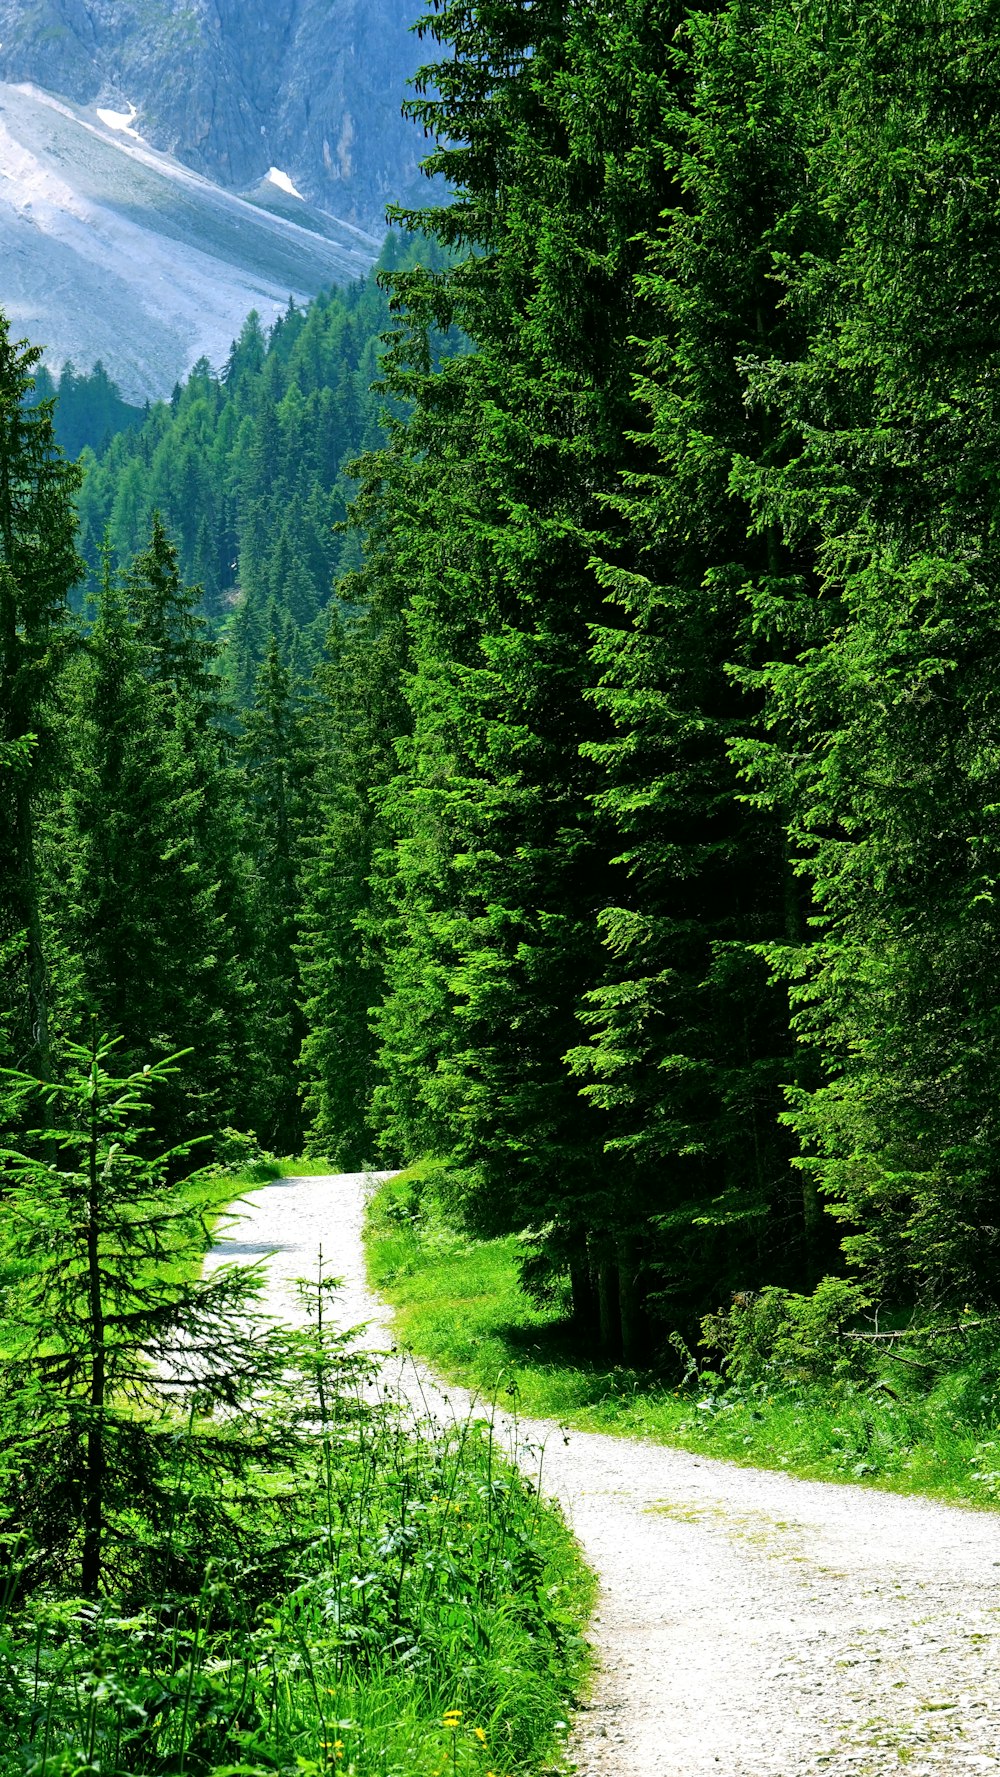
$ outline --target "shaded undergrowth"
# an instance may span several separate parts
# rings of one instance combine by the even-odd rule
[[[921,1492],[987,1508],[1000,1502],[1000,1341],[996,1329],[971,1330],[931,1355],[901,1356],[896,1345],[867,1347],[864,1364],[855,1355],[818,1377],[807,1363],[762,1362],[736,1383],[724,1373],[718,1352],[694,1345],[679,1365],[674,1351],[660,1373],[611,1368],[580,1357],[562,1305],[538,1306],[521,1289],[516,1238],[478,1241],[450,1226],[411,1173],[379,1186],[370,1206],[366,1242],[371,1284],[395,1306],[399,1340],[451,1379],[490,1393],[501,1385],[515,1392],[522,1412],[586,1429],[643,1437],[746,1464],[904,1492]]]

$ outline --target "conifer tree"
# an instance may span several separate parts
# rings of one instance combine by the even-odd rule
[[[690,16],[663,72],[660,141],[674,199],[650,239],[641,281],[655,331],[637,368],[637,389],[653,423],[643,466],[627,473],[615,506],[627,524],[629,551],[606,559],[607,618],[595,631],[596,698],[614,726],[612,736],[589,749],[604,775],[598,802],[613,817],[627,874],[621,896],[599,914],[611,965],[583,1015],[593,1037],[572,1056],[588,1096],[609,1118],[609,1154],[632,1181],[632,1244],[653,1268],[659,1298],[675,1317],[711,1305],[722,1288],[814,1281],[835,1243],[823,1237],[812,1180],[798,1186],[780,1121],[782,1087],[793,1074],[786,996],[769,982],[761,945],[803,932],[804,920],[785,847],[781,804],[762,812],[744,795],[733,753],[759,734],[759,699],[745,671],[758,657],[749,589],[767,575],[775,598],[799,566],[771,532],[757,533],[747,503],[730,488],[735,460],[745,456],[766,470],[785,445],[759,410],[747,412],[743,360],[782,361],[800,346],[801,325],[777,303],[779,263],[816,245],[818,224],[807,195],[803,135],[808,66],[782,9],[754,0],[735,0],[723,9]]]
[[[37,855],[37,811],[39,798],[54,769],[52,722],[54,685],[70,631],[68,595],[83,570],[75,546],[74,493],[79,484],[79,471],[62,460],[54,439],[51,401],[30,406],[34,372],[41,355],[39,349],[12,341],[6,317],[0,311],[0,747],[14,755],[17,767],[0,775],[0,959],[4,978],[0,997],[0,1044],[21,1062],[46,1071],[50,1045],[50,985],[42,931]]]
[[[379,521],[384,515],[376,500],[367,511],[364,491],[356,518],[367,527],[367,570],[339,588],[342,596],[356,598],[331,625],[325,662],[317,674],[318,698],[309,715],[315,765],[314,816],[302,879],[303,902],[300,959],[306,1029],[301,1058],[304,1100],[310,1119],[310,1148],[351,1171],[371,1162],[377,1149],[372,1102],[379,1082],[378,1047],[372,1020],[384,997],[386,959],[399,938],[384,894],[385,856],[392,842],[384,808],[385,791],[398,766],[394,743],[406,732],[408,716],[401,691],[406,642],[393,563],[379,555]],[[383,539],[392,550],[392,525]],[[405,1159],[402,1147],[393,1156]]]
[[[590,14],[552,0],[540,6],[437,7],[423,27],[450,55],[429,69],[416,115],[441,145],[426,164],[458,193],[454,204],[405,217],[459,257],[451,269],[394,281],[413,333],[388,377],[392,391],[417,403],[388,467],[373,464],[398,507],[393,555],[406,606],[412,654],[407,689],[413,725],[385,805],[398,840],[383,892],[392,910],[377,1112],[389,1143],[408,1151],[435,1151],[449,1158],[465,1215],[481,1230],[535,1229],[540,1244],[536,1269],[572,1270],[581,1315],[589,1311],[588,1238],[603,1287],[605,1347],[638,1346],[637,1318],[618,1307],[614,1244],[622,1180],[607,1173],[601,1119],[589,1112],[563,1059],[577,1037],[580,1002],[603,968],[595,915],[609,898],[611,839],[592,797],[596,775],[581,749],[601,728],[587,695],[589,634],[603,598],[588,561],[608,519],[598,494],[612,482],[631,420],[630,338],[636,326],[637,231],[653,222],[663,200],[651,144],[657,109],[648,71],[659,64],[677,19],[636,7],[599,6]],[[431,330],[459,327],[474,341],[475,352],[431,366]]]
[[[301,878],[310,768],[303,741],[303,711],[287,668],[282,663],[274,637],[258,675],[254,702],[246,717],[241,747],[244,790],[243,849],[249,864],[248,905],[252,993],[255,1128],[267,1146],[282,1154],[298,1152],[303,1137],[297,1066],[304,1033],[298,959],[301,918]]]
[[[115,1043],[95,1037],[88,1046],[67,1045],[57,1081],[44,1086],[30,1076],[4,1070],[6,1088],[47,1107],[47,1159],[5,1152],[4,1172],[17,1186],[5,1207],[5,1257],[16,1276],[3,1327],[0,1403],[0,1538],[31,1536],[43,1577],[95,1599],[109,1580],[120,1591],[141,1572],[170,1518],[178,1432],[186,1409],[224,1403],[230,1414],[259,1388],[267,1366],[248,1310],[258,1286],[251,1272],[224,1268],[193,1284],[177,1277],[180,1263],[198,1259],[210,1241],[205,1217],[215,1207],[206,1196],[199,1208],[171,1182],[186,1149],[145,1157],[151,1097],[172,1075],[169,1059],[122,1073]],[[218,1466],[239,1458],[238,1440],[204,1433],[188,1442],[188,1468]]]
[[[821,7],[808,16],[815,63],[823,74],[821,127],[810,152],[809,185],[838,230],[832,250],[784,266],[785,304],[806,318],[807,348],[784,364],[754,358],[749,392],[787,442],[776,461],[743,464],[739,478],[762,527],[811,544],[821,573],[818,599],[758,579],[753,620],[773,649],[765,675],[769,734],[744,757],[756,793],[786,807],[797,864],[817,906],[811,933],[773,955],[794,986],[798,1034],[824,1070],[820,1084],[793,1093],[790,1118],[803,1146],[803,1166],[847,1224],[846,1249],[889,1297],[996,1303],[1000,1289],[1000,1139],[994,1087],[1000,1052],[995,993],[998,767],[996,428],[994,401],[1000,334],[994,170],[998,149],[995,11],[987,4],[952,9],[924,0],[916,6],[864,4],[834,20]]]
[[[62,1019],[76,1029],[81,1012],[90,1012],[124,1040],[126,1057],[196,1049],[197,1061],[181,1067],[162,1088],[157,1127],[162,1140],[202,1133],[247,1112],[246,1005],[241,955],[245,950],[245,919],[238,875],[238,828],[234,773],[227,761],[217,678],[210,670],[214,652],[196,612],[197,592],[179,581],[175,553],[161,526],[155,525],[150,546],[120,581],[106,559],[87,651],[75,664],[67,691],[74,767],[63,797],[49,817],[50,878],[57,895],[48,915],[53,932],[69,951]]]

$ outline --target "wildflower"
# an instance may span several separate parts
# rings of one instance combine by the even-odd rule
[[[462,1716],[462,1711],[457,1709],[452,1709],[445,1712],[443,1719],[444,1727],[451,1729],[457,1728]]]
[[[483,1728],[478,1726],[473,1729],[474,1735],[481,1745],[485,1745],[487,1738],[486,1734]]]

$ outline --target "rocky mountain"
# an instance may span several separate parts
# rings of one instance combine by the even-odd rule
[[[422,9],[421,0],[0,0],[0,81],[32,84],[85,108],[99,107],[131,118],[143,141],[229,190],[245,191],[277,168],[307,201],[367,230],[382,233],[385,203],[413,191],[424,146],[420,132],[399,115],[407,80],[424,57],[410,26]]]
[[[220,367],[251,308],[269,324],[292,298],[305,303],[323,287],[364,275],[378,254],[380,239],[311,207],[277,173],[241,197],[142,143],[127,113],[85,111],[34,88],[0,85],[0,302],[16,332],[43,345],[48,366],[56,372],[68,359],[84,371],[100,359],[130,402],[164,396],[200,356]]]
[[[361,275],[374,263],[384,234],[386,203],[417,191],[423,135],[400,115],[408,78],[424,57],[410,26],[422,0],[0,0],[0,303],[18,332],[42,343],[54,372],[70,358],[83,371],[101,359],[129,401],[164,395],[201,355],[218,366],[251,307],[268,323],[293,298],[306,301],[322,287]]]

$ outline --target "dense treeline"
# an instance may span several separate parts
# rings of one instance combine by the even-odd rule
[[[0,1059],[51,1077],[62,1039],[78,1036],[89,1018],[122,1039],[121,1064],[190,1051],[157,1100],[156,1136],[167,1142],[251,1127],[269,1146],[292,1152],[304,1138],[297,1063],[305,1031],[299,970],[300,884],[311,802],[326,718],[305,681],[321,654],[336,572],[358,549],[334,529],[346,511],[345,463],[381,438],[378,397],[371,391],[387,300],[373,279],[284,316],[267,337],[251,315],[219,376],[201,363],[172,398],[105,440],[100,459],[85,447],[78,467],[58,454],[68,428],[110,425],[105,374],[64,371],[57,388],[31,351],[2,334],[4,607],[2,696],[4,729],[4,983],[0,995]],[[205,539],[212,539],[207,584],[190,577],[205,565]]]
[[[453,203],[399,218],[453,255],[449,270],[394,279],[404,326],[387,379],[413,415],[362,468],[364,623],[399,656],[399,679],[387,675],[381,751],[349,732],[341,789],[365,761],[367,883],[349,930],[326,931],[325,1004],[345,1005],[363,967],[374,983],[371,1127],[391,1156],[436,1155],[454,1208],[479,1232],[526,1230],[526,1273],[539,1289],[560,1275],[608,1354],[639,1355],[657,1324],[683,1324],[725,1294],[774,1282],[805,1290],[848,1258],[886,1302],[996,1301],[994,906],[998,695],[993,501],[996,226],[991,209],[997,22],[992,5],[795,7],[762,0],[708,6],[440,4],[423,27],[439,50],[414,109],[438,145],[428,164],[450,181]],[[314,1002],[311,1065],[350,1046],[348,1034]],[[442,325],[467,333],[476,352],[434,368],[426,341]]]
[[[100,457],[120,431],[141,426],[146,410],[127,403],[100,360],[89,373],[78,372],[71,361],[66,361],[56,379],[43,362],[37,367],[32,402],[37,403],[55,400],[54,419],[56,439],[67,456],[76,459],[85,449]]]
[[[181,577],[201,587],[205,611],[227,638],[226,665],[233,695],[242,707],[251,701],[255,678],[273,636],[298,677],[308,677],[322,656],[332,586],[357,560],[357,542],[340,531],[354,488],[345,470],[354,457],[381,444],[384,398],[373,391],[388,314],[387,298],[375,277],[322,295],[305,311],[292,304],[268,333],[252,313],[221,369],[201,360],[168,401],[152,407],[139,428],[121,428],[97,461],[90,450],[83,454],[84,479],[79,501],[81,551],[93,570],[106,538],[117,561],[127,562],[146,545],[154,515],[160,515],[175,545]],[[384,271],[408,255],[390,235],[380,263]],[[56,435],[64,423],[60,383]]]
[[[267,340],[252,317],[220,376],[199,365],[184,388],[76,471],[53,459],[8,350],[8,454],[24,463],[39,515],[74,495],[98,590],[82,629],[64,611],[81,571],[62,518],[46,532],[51,567],[31,560],[5,632],[4,782],[10,851],[8,1052],[45,1063],[51,1022],[70,1030],[91,1010],[137,1054],[191,1045],[168,1132],[248,1122],[283,1147],[302,1138],[343,1167],[421,1157],[437,1162],[440,1194],[474,1232],[522,1234],[525,1278],[537,1293],[568,1290],[579,1330],[612,1357],[641,1358],[726,1296],[772,1283],[803,1292],[846,1267],[886,1303],[994,1302],[999,1288],[994,933],[999,755],[994,523],[997,226],[991,209],[998,68],[993,4],[670,4],[436,4],[422,27],[432,55],[414,108],[451,201],[398,216],[403,232],[375,281],[287,315]],[[13,581],[28,501],[3,534]]]

